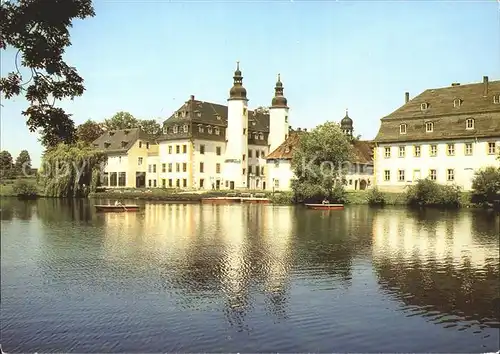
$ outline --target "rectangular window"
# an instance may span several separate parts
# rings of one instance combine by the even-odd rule
[[[103,183],[102,181],[103,186],[109,186],[109,174],[106,172],[104,172],[103,177]]]
[[[252,158],[252,150],[248,150],[248,157],[251,158]]]
[[[216,163],[216,172],[217,174],[221,173],[220,163]]]
[[[242,174],[245,175],[246,174],[246,170],[244,167],[242,170]]]
[[[400,158],[404,158],[405,156],[405,146],[400,146],[399,149],[399,156]]]
[[[176,163],[176,172],[180,172],[180,163]]]
[[[454,181],[455,177],[454,174],[454,170],[452,169],[447,169],[447,181]]]
[[[139,166],[142,165],[143,161],[143,158],[142,157],[138,157],[138,164]]]
[[[172,163],[169,163],[168,166],[168,172],[171,173],[172,171]]]
[[[151,187],[152,185],[152,181],[150,178],[148,181],[148,187]]]
[[[418,146],[414,146],[414,156],[416,157],[420,157],[421,155],[421,147],[417,145]]]
[[[143,142],[139,141],[139,148],[142,148],[142,143]]]
[[[216,155],[220,156],[221,154],[221,147],[216,147]]]
[[[153,187],[157,187],[157,181],[155,178],[153,181]]]
[[[179,188],[180,188],[180,179],[176,179],[176,187]]]
[[[170,179],[168,181],[168,185],[171,189],[173,186],[173,181],[174,180]]]
[[[148,173],[151,173],[152,167],[152,165],[148,165]]]
[[[471,156],[473,153],[473,144],[471,143],[466,143],[465,146],[465,155],[467,156]]]
[[[265,171],[264,167],[261,167],[261,175],[263,176],[266,174],[264,173]]]
[[[186,188],[187,186],[187,179],[183,179],[183,187]]]
[[[202,162],[200,162],[199,168],[199,172],[202,173],[204,173],[204,163]]]
[[[403,170],[399,170],[398,173],[398,181],[400,182],[404,182],[405,180],[405,171]]]
[[[437,171],[435,169],[431,169],[429,172],[429,174],[430,180],[435,181],[437,180]]]
[[[187,163],[183,163],[183,172],[187,172]]]
[[[166,165],[164,162],[162,165],[162,173],[165,173],[166,171]]]
[[[200,145],[200,154],[205,154],[205,145]]]
[[[390,170],[385,170],[384,173],[384,181],[390,181]]]
[[[162,188],[166,188],[166,179],[162,179]]]
[[[385,147],[385,158],[390,158],[391,156],[391,148],[389,147]]]
[[[488,154],[495,154],[496,152],[496,146],[495,142],[489,142],[488,145]]]
[[[185,144],[182,146],[182,150],[185,155],[187,152],[187,145]]]
[[[455,148],[454,144],[447,144],[447,155],[450,156],[454,156],[455,154]]]
[[[153,173],[156,173],[156,164],[153,164],[152,166],[153,170]]]
[[[242,161],[244,162],[246,160],[246,156],[244,153],[242,156]]]
[[[432,157],[436,157],[437,155],[437,145],[430,145],[430,156]]]
[[[149,149],[149,142],[147,142],[146,145],[146,149]]]
[[[118,186],[123,187],[126,185],[126,172],[119,172],[118,177]]]
[[[111,172],[110,175],[110,186],[117,186],[117,173],[115,172]]]
[[[168,146],[168,153],[171,154],[172,154],[172,146]]]
[[[259,158],[259,152],[261,151],[257,150],[256,149],[255,154],[256,156],[254,157]]]
[[[180,145],[176,145],[176,154],[179,154],[180,152]]]
[[[199,182],[199,186],[200,188],[204,188],[204,179],[200,179]]]

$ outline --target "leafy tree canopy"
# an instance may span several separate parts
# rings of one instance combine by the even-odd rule
[[[296,178],[292,185],[292,187],[298,199],[308,199],[321,194],[328,197],[334,197],[333,194],[339,194],[339,199],[344,198],[341,184],[342,178],[345,173],[345,169],[350,167],[350,163],[354,157],[354,153],[349,139],[341,130],[338,124],[333,122],[327,122],[318,126],[308,133],[302,133],[299,144],[294,153],[292,159],[292,168]]]
[[[149,120],[140,120],[139,125],[143,131],[153,137],[157,137],[162,134],[162,127],[160,123],[153,119]]]
[[[56,100],[81,96],[84,91],[83,79],[79,75],[75,68],[66,63],[63,59],[65,49],[71,45],[69,31],[72,26],[72,21],[77,18],[84,19],[95,15],[91,0],[19,0],[17,1],[2,1],[0,5],[0,48],[4,50],[13,47],[16,51],[15,63],[16,71],[8,73],[6,77],[0,78],[0,92],[8,99],[23,94],[30,105],[22,114],[27,117],[27,125],[32,132],[41,130],[41,142],[47,147],[54,146],[61,142],[74,142],[75,129],[71,116],[62,109],[54,106]],[[21,67],[28,69],[29,75],[22,75],[20,71]]]
[[[120,111],[110,118],[105,120],[104,123],[106,130],[111,130],[130,129],[135,128],[139,126],[139,120],[137,119],[131,114],[127,112]]]
[[[31,158],[27,150],[22,150],[16,160],[15,165],[15,169],[17,174],[24,174],[29,175],[31,171]]]
[[[104,152],[95,149],[89,145],[83,142],[78,142],[74,144],[67,144],[61,143],[45,152],[42,159],[42,165],[38,174],[40,182],[44,189],[44,195],[52,197],[76,197],[87,196],[89,192],[94,191],[99,184],[101,173],[104,168],[107,158]]]
[[[76,132],[77,140],[86,143],[90,144],[100,136],[103,134],[104,130],[101,125],[89,119],[89,120],[78,126]]]
[[[15,174],[12,155],[7,151],[5,150],[0,152],[0,176],[7,179],[9,178],[13,178]]]

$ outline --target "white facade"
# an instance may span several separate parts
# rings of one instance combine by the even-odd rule
[[[376,184],[381,190],[392,191],[402,191],[406,186],[417,183],[418,179],[430,178],[440,184],[456,185],[466,191],[471,190],[472,182],[475,172],[482,168],[489,166],[500,167],[500,162],[496,158],[496,153],[500,145],[500,137],[489,139],[470,139],[439,141],[426,141],[411,143],[392,144],[386,143],[379,143],[376,148],[374,165],[375,169]]]
[[[287,159],[282,159],[280,160],[269,160],[267,164],[267,183],[269,186],[268,190],[281,191],[291,191],[291,182],[294,178],[294,174],[291,167],[291,160]]]
[[[107,162],[104,171],[105,175],[105,179],[103,185],[108,186],[112,188],[119,187],[125,187],[128,183],[129,174],[127,173],[129,169],[129,163],[127,154],[125,152],[118,154],[108,154]]]
[[[157,154],[153,154],[155,155],[148,155],[147,160],[146,184],[146,187],[165,187],[161,185],[161,181],[159,177],[160,175],[160,167],[161,167],[159,155]]]
[[[228,99],[228,123],[226,133],[226,137],[227,141],[225,155],[225,162],[223,170],[224,180],[228,181],[231,189],[242,189],[247,188],[247,161],[246,156],[248,148],[248,117],[247,100],[243,99]]]
[[[289,109],[282,107],[270,107],[269,110],[270,117],[269,122],[269,133],[268,137],[269,149],[271,152],[278,148],[283,142],[287,139],[289,131],[289,126],[288,119]]]
[[[248,145],[248,176],[249,174],[248,183],[248,188],[254,190],[265,189],[269,186],[266,180],[267,170],[265,156],[267,156],[269,152],[268,147],[263,145]]]
[[[193,165],[192,169],[193,173],[193,183],[192,187],[196,189],[208,190],[213,189],[221,189],[223,186],[223,169],[225,157],[225,143],[223,142],[207,140],[195,140],[194,144]]]
[[[158,161],[161,166],[159,166],[159,181],[158,186],[166,185],[166,188],[191,188],[192,184],[190,171],[192,166],[190,165],[192,160],[191,156],[192,152],[192,142],[188,139],[180,139],[182,140],[170,141],[161,141],[159,144],[159,154]]]

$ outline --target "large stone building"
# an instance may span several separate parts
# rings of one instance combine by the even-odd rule
[[[428,178],[442,184],[454,184],[465,190],[470,190],[475,171],[486,166],[499,166],[500,162],[496,159],[500,141],[500,81],[490,81],[485,75],[483,82],[463,85],[456,83],[448,87],[424,90],[421,94],[410,100],[409,93],[405,93],[405,104],[381,120],[380,128],[375,139],[374,172],[377,186],[382,190],[393,191],[401,191],[407,186],[415,183],[420,179]]]
[[[287,139],[289,130],[289,110],[286,99],[283,95],[283,86],[279,74],[270,108],[260,108],[249,110],[246,90],[243,86],[243,77],[238,65],[233,78],[233,86],[230,90],[226,105],[198,100],[193,96],[187,101],[164,122],[164,134],[159,140],[159,154],[157,163],[161,166],[156,177],[160,181],[159,186],[198,189],[266,189],[266,164],[265,157]]]

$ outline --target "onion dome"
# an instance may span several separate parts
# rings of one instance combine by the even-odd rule
[[[283,92],[283,85],[280,79],[280,74],[278,74],[278,77],[275,88],[275,95],[272,100],[272,104],[271,107],[276,108],[286,108],[287,106],[287,99],[284,97]]]
[[[233,86],[230,90],[230,96],[229,100],[247,100],[247,92],[245,88],[243,87],[242,82],[242,78],[243,80],[242,74],[239,68],[239,62],[237,62],[237,68],[235,72],[234,71],[233,82]]]

